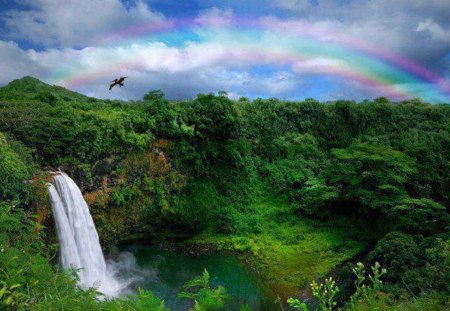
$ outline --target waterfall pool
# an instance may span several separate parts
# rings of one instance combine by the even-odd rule
[[[152,291],[158,297],[165,300],[165,305],[175,311],[187,309],[193,305],[189,300],[176,297],[185,282],[195,277],[200,276],[205,268],[209,271],[212,285],[214,287],[221,285],[225,287],[230,297],[226,310],[239,310],[240,305],[246,303],[250,305],[252,310],[276,310],[277,308],[272,299],[268,298],[261,280],[256,279],[255,275],[242,266],[236,256],[220,254],[207,254],[196,256],[186,255],[176,251],[161,250],[147,245],[133,244],[125,247],[116,259],[108,261],[108,268],[113,269],[117,280],[127,283],[125,294],[136,292],[137,288],[147,289]]]
[[[166,306],[175,311],[186,310],[193,306],[193,301],[177,297],[185,283],[195,277],[200,276],[206,268],[210,275],[210,285],[215,288],[220,285],[226,288],[229,298],[225,310],[239,310],[242,304],[249,304],[252,310],[273,310],[277,309],[273,302],[266,294],[270,292],[257,277],[240,264],[239,259],[235,256],[220,254],[207,254],[196,256],[190,256],[174,251],[164,251],[147,245],[133,244],[124,247],[120,253],[105,261],[95,226],[87,204],[78,186],[68,175],[62,172],[55,172],[51,183],[48,183],[49,195],[57,231],[60,249],[60,262],[63,269],[78,268],[79,284],[82,288],[94,286],[107,297],[116,297],[136,293],[138,289],[150,290],[158,297],[165,301]]]

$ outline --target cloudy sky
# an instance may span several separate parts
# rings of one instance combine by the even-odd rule
[[[233,97],[275,97],[286,99],[314,98],[325,101],[345,98],[359,100],[385,96],[397,99],[416,97],[432,102],[450,102],[450,0],[234,0],[223,1],[203,0],[182,1],[174,0],[0,0],[0,86],[25,75],[32,75],[46,82],[64,86],[87,95],[104,98],[139,99],[149,90],[162,89],[170,99],[192,98],[198,93],[226,91]],[[116,76],[129,75],[125,88],[108,90],[108,83]]]

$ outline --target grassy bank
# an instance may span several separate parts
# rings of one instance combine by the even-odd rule
[[[191,239],[186,243],[198,245],[211,245],[220,250],[234,251],[242,254],[242,258],[263,278],[267,285],[281,297],[297,294],[299,290],[305,290],[310,281],[326,276],[339,264],[352,258],[364,250],[365,242],[355,239],[355,231],[350,224],[340,220],[329,222],[317,221],[298,217],[292,214],[289,204],[285,200],[267,196],[260,198],[252,204],[253,210],[257,211],[260,221],[260,232],[251,234],[217,234],[211,230],[207,230]]]

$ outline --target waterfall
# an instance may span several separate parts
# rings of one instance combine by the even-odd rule
[[[94,287],[107,296],[117,296],[119,289],[119,285],[112,275],[108,272],[96,229],[87,204],[84,199],[80,190],[74,181],[65,173],[59,172],[53,178],[52,183],[48,184],[51,204],[56,226],[59,243],[60,255],[60,263],[63,269],[78,268],[79,285],[84,288]]]

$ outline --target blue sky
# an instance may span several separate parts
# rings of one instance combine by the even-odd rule
[[[0,69],[0,86],[25,75],[33,75],[47,82],[64,86],[91,96],[106,98],[137,99],[150,89],[162,89],[169,98],[180,99],[192,97],[201,92],[214,92],[225,90],[233,97],[297,99],[314,98],[325,101],[345,98],[359,100],[381,96],[392,96],[391,89],[400,90],[407,95],[435,102],[448,100],[450,92],[450,0],[377,0],[274,0],[224,1],[202,0],[193,1],[155,0],[0,0]],[[339,42],[341,36],[352,42],[362,42],[363,46],[377,46],[386,54],[392,54],[415,64],[430,74],[415,79],[395,80],[389,78],[406,69],[382,59],[379,68],[363,68],[363,64],[348,62],[353,54],[366,56],[368,51],[349,49],[349,55],[326,53],[326,49],[340,44],[344,50],[349,48],[345,42]],[[131,29],[157,24],[189,20],[196,21],[196,27],[187,26],[170,31],[157,33],[143,31],[137,35],[129,35]],[[300,47],[295,50],[289,46],[296,46],[296,37],[272,30],[270,25],[296,31],[300,40],[317,40],[317,53],[304,54]],[[246,38],[246,33],[233,24],[237,20],[276,21]],[[107,91],[107,83],[117,75],[130,75],[126,88],[113,92]],[[257,51],[266,51],[262,55],[243,49],[247,44]],[[232,35],[241,35],[239,43],[233,44]],[[371,63],[380,59],[372,54],[368,59]],[[275,53],[283,53],[283,59],[274,58]],[[291,60],[294,52],[302,59]],[[128,40],[115,36],[125,33]],[[385,86],[370,81],[384,81]],[[424,79],[432,74],[434,78]]]

